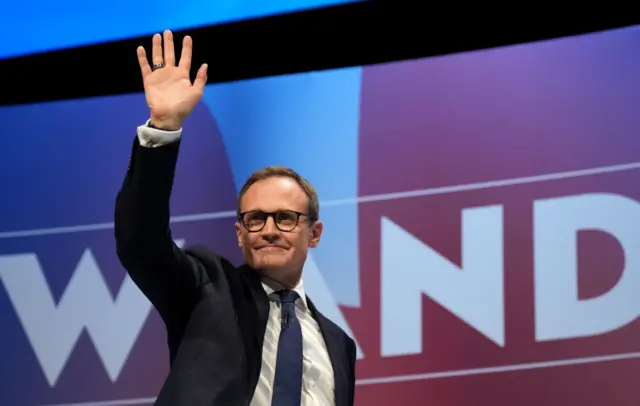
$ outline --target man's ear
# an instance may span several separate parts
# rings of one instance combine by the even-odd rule
[[[242,227],[238,222],[235,223],[235,228],[237,236],[238,244],[239,248],[243,248],[242,235]]]
[[[317,247],[320,241],[322,232],[323,230],[323,224],[322,222],[318,220],[310,227],[311,237],[310,241],[309,242],[309,248],[313,248]]]

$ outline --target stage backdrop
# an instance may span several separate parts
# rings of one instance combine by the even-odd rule
[[[355,338],[358,344],[357,397],[358,406],[419,405],[439,406],[494,405],[638,405],[640,365],[640,103],[640,30],[628,29],[561,40],[391,64],[245,81],[207,87],[204,99],[186,123],[172,204],[172,227],[179,244],[204,243],[236,262],[240,260],[233,229],[236,192],[250,172],[267,165],[291,165],[318,187],[326,233],[319,248],[313,250],[305,268],[306,285],[317,306]],[[162,322],[116,261],[112,221],[116,194],[124,177],[136,127],[148,118],[143,94],[0,108],[3,146],[0,150],[0,321],[0,404],[5,405],[150,405],[168,371],[168,359]]]
[[[13,1],[7,0],[0,5],[0,36],[11,40],[0,41],[0,59],[40,52],[116,40],[160,32],[165,29],[180,30],[206,25],[217,24],[306,10],[355,2],[360,0],[214,0],[194,0],[182,1],[160,0],[115,0],[86,2],[81,0],[38,1],[35,7],[33,2]]]

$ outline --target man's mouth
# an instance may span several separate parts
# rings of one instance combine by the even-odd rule
[[[266,244],[268,245],[263,245],[259,247],[258,246],[258,250],[284,250],[285,248],[281,246],[273,244]]]

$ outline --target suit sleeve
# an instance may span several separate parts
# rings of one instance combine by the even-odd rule
[[[167,325],[184,325],[193,307],[199,298],[201,288],[205,282],[206,274],[200,261],[187,254],[174,243],[170,228],[170,199],[180,143],[179,137],[175,137],[171,142],[142,146],[145,140],[139,127],[138,135],[135,139],[127,173],[116,199],[115,210],[115,237],[117,254],[121,264],[127,271],[131,278],[155,307]]]
[[[349,338],[349,349],[350,347],[349,356],[349,367],[348,371],[349,371],[348,377],[349,381],[349,405],[355,405],[355,392],[356,370],[356,358],[357,352],[355,343],[353,339]]]

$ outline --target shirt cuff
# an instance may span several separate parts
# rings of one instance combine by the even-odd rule
[[[137,135],[141,146],[148,148],[154,148],[169,144],[176,142],[181,138],[182,128],[175,131],[167,131],[149,127],[149,119],[145,124],[137,127]]]

